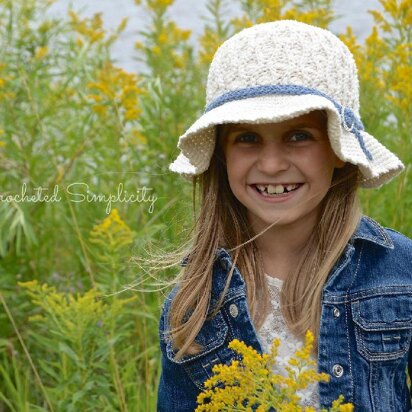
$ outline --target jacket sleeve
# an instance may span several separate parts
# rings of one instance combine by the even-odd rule
[[[158,390],[157,412],[193,412],[196,408],[196,400],[200,391],[189,377],[185,369],[184,364],[172,361],[167,355],[168,351],[167,344],[167,339],[165,335],[167,328],[167,317],[170,299],[165,301],[159,323],[159,337],[161,352],[161,372]]]

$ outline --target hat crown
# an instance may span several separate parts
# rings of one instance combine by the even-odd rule
[[[359,85],[356,66],[353,56],[345,44],[329,31],[300,22],[288,20],[279,21],[259,24],[243,30],[224,42],[216,52],[209,70],[206,93],[206,107],[221,95],[237,90],[256,86],[275,85],[297,85],[315,89],[329,96],[341,105],[350,108],[355,114],[359,115]]]

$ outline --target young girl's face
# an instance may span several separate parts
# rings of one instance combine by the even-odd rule
[[[343,167],[344,162],[337,158],[330,145],[327,133],[327,118],[324,112],[315,111],[304,115],[278,123],[254,124],[229,124],[222,127],[221,142],[226,162],[229,184],[234,195],[248,209],[248,216],[253,228],[258,231],[275,221],[280,225],[316,225],[320,203],[330,188],[334,169],[336,167]]]

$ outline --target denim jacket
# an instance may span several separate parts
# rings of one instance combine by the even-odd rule
[[[330,383],[319,382],[319,396],[321,407],[330,408],[332,401],[344,394],[345,402],[353,402],[356,411],[398,412],[411,410],[411,400],[406,378],[406,367],[411,371],[412,361],[411,339],[412,333],[412,240],[391,229],[385,229],[368,217],[363,217],[358,227],[329,276],[323,288],[318,351],[318,371],[330,374]],[[212,367],[219,363],[230,364],[236,355],[227,347],[231,340],[237,338],[262,353],[262,347],[251,319],[246,299],[246,290],[244,280],[236,267],[221,309],[213,319],[206,321],[196,339],[203,347],[203,352],[177,360],[170,341],[167,336],[169,307],[176,289],[165,300],[159,325],[162,366],[158,395],[158,412],[178,412],[193,411],[196,407],[196,398],[202,389],[204,381],[212,375]],[[228,252],[222,248],[217,250],[213,270],[213,278],[210,307],[214,306],[224,288],[227,274],[232,263]],[[186,257],[181,265],[188,261]]]

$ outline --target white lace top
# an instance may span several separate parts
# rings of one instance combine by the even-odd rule
[[[283,281],[277,278],[266,275],[271,299],[272,310],[268,315],[258,333],[258,335],[263,345],[264,352],[268,353],[271,345],[275,338],[279,338],[281,343],[278,349],[278,355],[274,369],[274,373],[287,376],[285,368],[289,360],[294,354],[297,349],[301,348],[302,342],[294,337],[294,336],[287,328],[282,314],[280,308],[280,291],[282,287]],[[301,404],[305,406],[311,406],[318,410],[319,406],[318,383],[313,383],[303,390],[298,391],[297,394],[301,399]]]

